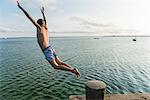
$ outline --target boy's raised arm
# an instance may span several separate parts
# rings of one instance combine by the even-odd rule
[[[41,10],[41,12],[43,16],[43,18],[45,22],[46,27],[47,29],[47,23],[46,18],[44,12],[44,7],[42,7]]]
[[[18,6],[24,13],[33,24],[38,28],[40,28],[40,25],[35,22],[31,16],[27,13],[25,9],[21,7],[19,2],[17,1]]]

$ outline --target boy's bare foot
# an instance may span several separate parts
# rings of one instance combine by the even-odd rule
[[[77,78],[80,78],[80,73],[77,68],[74,68],[73,71],[73,73],[75,73]]]

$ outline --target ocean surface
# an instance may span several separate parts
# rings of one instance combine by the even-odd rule
[[[104,81],[107,85],[107,89],[106,93],[114,94],[117,93],[145,93],[150,92],[150,37],[137,37],[137,41],[132,41],[133,37],[101,37],[97,38],[91,37],[59,37],[50,39],[50,42],[55,49],[60,59],[79,69],[81,73],[81,78],[77,80],[74,75],[68,72],[55,70],[49,64],[45,59],[45,58],[37,43],[36,38],[16,38],[0,39],[0,100],[68,100],[69,95],[80,95],[85,94],[85,89],[84,83],[89,80],[94,79]]]

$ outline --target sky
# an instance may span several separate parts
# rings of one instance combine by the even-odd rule
[[[150,35],[150,0],[18,0],[23,8],[32,16],[35,21],[42,17],[42,15],[40,11],[41,6],[45,6],[45,14],[47,19],[49,31],[49,35],[52,36],[85,36],[118,35]],[[35,37],[36,35],[36,29],[34,25],[28,20],[24,14],[17,6],[16,0],[1,0],[0,3],[0,37]]]

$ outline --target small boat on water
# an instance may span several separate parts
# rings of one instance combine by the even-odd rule
[[[93,38],[96,39],[100,39],[97,37]]]
[[[136,35],[134,39],[132,39],[132,41],[136,41]]]
[[[132,39],[132,41],[136,41],[136,39]]]

